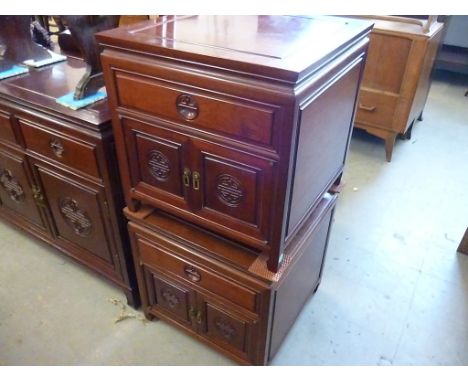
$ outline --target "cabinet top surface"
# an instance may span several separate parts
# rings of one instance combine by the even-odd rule
[[[94,125],[100,125],[110,121],[110,112],[106,100],[100,101],[94,104],[79,110],[73,110],[61,105],[56,102],[56,98],[60,97],[68,93],[73,92],[80,79],[85,72],[85,65],[83,61],[69,56],[66,61],[47,66],[37,69],[30,69],[28,73],[0,81],[0,97],[9,100],[20,103],[28,108],[31,107],[39,110],[62,115],[78,121],[76,122],[85,122]]]
[[[319,65],[327,57],[338,51],[343,46],[368,33],[372,25],[369,21],[347,19],[336,17],[282,16],[168,16],[99,33],[97,39],[103,44],[178,59],[201,62],[205,64],[249,71],[254,65],[277,70],[269,74],[277,75],[284,74],[288,80],[288,74],[295,73],[296,80],[305,71]]]

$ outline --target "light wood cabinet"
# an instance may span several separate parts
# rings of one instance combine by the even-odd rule
[[[434,22],[426,27],[426,23],[420,20],[388,17],[367,19],[375,23],[371,34],[367,60],[361,85],[358,107],[355,122],[355,127],[362,129],[385,140],[386,161],[391,161],[395,140],[398,135],[410,140],[412,129],[416,119],[422,120],[423,112],[430,86],[431,73],[442,34],[443,24],[438,22]]]

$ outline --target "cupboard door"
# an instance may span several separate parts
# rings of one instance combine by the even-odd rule
[[[26,159],[21,155],[16,155],[4,150],[0,147],[0,203],[2,207],[14,213],[19,215],[30,223],[32,223],[36,226],[45,231],[46,227],[41,215],[39,208],[34,197],[38,198],[37,189],[34,184],[30,181],[31,177],[28,174]]]
[[[255,326],[256,322],[251,319],[238,314],[228,309],[222,307],[214,302],[207,299],[202,295],[198,293],[199,307],[202,313],[202,318],[199,329],[200,333],[214,343],[236,354],[241,357],[248,359],[251,353],[250,349],[252,345]]]
[[[269,235],[268,228],[271,209],[274,204],[274,179],[275,161],[262,158],[242,152],[194,139],[193,143],[195,151],[194,156],[198,157],[192,162],[198,164],[192,168],[192,188],[197,214],[213,222],[229,227],[260,240],[268,241]]]
[[[122,118],[121,122],[124,129],[127,146],[127,153],[131,182],[131,196],[147,196],[178,207],[187,208],[188,188],[190,175],[183,165],[186,154],[189,138],[183,135],[168,131],[155,125],[151,125],[128,118]]]
[[[192,299],[193,301],[192,293],[189,289],[174,281],[160,276],[144,266],[144,272],[146,289],[148,296],[148,304],[149,308],[158,312],[186,326],[192,326],[192,320],[196,315],[196,310],[193,306]]]
[[[103,188],[65,175],[54,171],[38,163],[34,163],[34,168],[41,182],[43,192],[47,200],[54,222],[57,239],[76,245],[93,257],[97,257],[106,263],[113,264],[111,236],[107,232],[105,222],[109,220],[106,207]]]

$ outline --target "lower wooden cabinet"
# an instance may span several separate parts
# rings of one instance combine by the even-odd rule
[[[272,359],[308,298],[314,293],[320,282],[336,197],[326,193],[308,221],[287,248],[283,265],[276,274],[267,269],[267,258],[255,251],[155,209],[143,207],[136,213],[126,210],[126,215],[130,220],[129,229],[138,280],[145,314],[148,319],[156,317],[167,321],[243,364],[265,365]]]
[[[126,221],[122,213],[123,201],[108,107],[105,101],[80,110],[72,110],[55,103],[56,98],[74,90],[74,81],[69,77],[70,73],[76,74],[78,80],[85,70],[85,64],[81,61],[70,58],[66,61],[36,70],[31,69],[27,74],[0,81],[0,217],[20,229],[44,241],[112,282],[124,291],[129,303],[135,307],[139,306],[139,298],[126,228]]]

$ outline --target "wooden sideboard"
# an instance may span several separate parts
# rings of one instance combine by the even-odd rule
[[[105,100],[77,112],[55,103],[55,99],[72,91],[85,70],[82,60],[69,58],[64,62],[37,69],[32,69],[26,74],[0,81],[0,216],[21,229],[44,241],[113,282],[124,291],[130,305],[139,306],[139,299],[123,212],[123,199],[118,172],[108,106]]]
[[[412,128],[416,119],[421,120],[430,86],[431,73],[442,35],[443,24],[435,21],[430,23],[421,20],[409,19],[398,17],[385,16],[380,18],[367,18],[375,24],[371,34],[367,61],[362,82],[357,113],[355,122],[355,126],[385,140],[386,159],[390,163],[397,135],[410,140]]]
[[[352,129],[357,95],[372,24],[364,21],[322,17],[260,16],[186,16],[168,17],[99,33],[96,37],[103,48],[101,58],[112,114],[115,139],[137,274],[146,316],[164,318],[243,363],[264,364],[270,360],[308,297],[318,287],[335,198],[328,192],[340,183]]]

